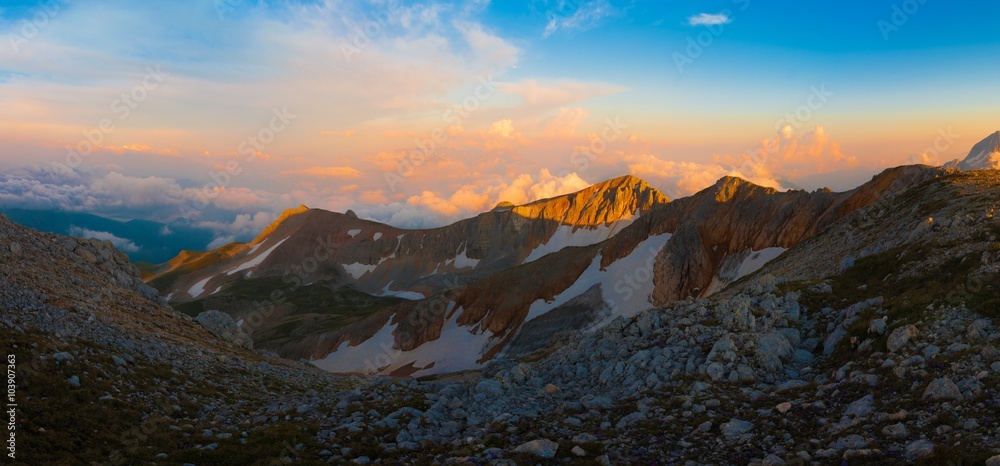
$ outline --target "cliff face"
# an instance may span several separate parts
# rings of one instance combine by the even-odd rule
[[[724,178],[711,187],[691,197],[655,206],[607,241],[580,248],[566,248],[535,261],[492,275],[486,280],[387,309],[365,323],[340,329],[286,348],[290,355],[318,360],[316,364],[330,370],[365,370],[357,365],[357,353],[370,350],[364,344],[375,337],[387,340],[393,356],[385,365],[366,365],[368,370],[392,372],[404,367],[411,371],[435,371],[467,369],[503,353],[516,338],[522,327],[550,312],[565,312],[568,305],[580,312],[592,312],[594,317],[581,322],[576,319],[550,319],[543,330],[531,329],[534,334],[554,335],[562,331],[601,325],[617,315],[630,316],[646,308],[694,296],[704,296],[763,266],[767,261],[859,209],[947,173],[940,169],[915,166],[887,170],[856,190],[840,193],[821,190],[814,192],[779,192],[735,178]],[[442,367],[442,349],[453,345],[457,334],[465,335],[469,355],[457,366]]]

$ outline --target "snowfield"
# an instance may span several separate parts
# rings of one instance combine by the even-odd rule
[[[632,223],[633,219],[623,219],[607,225],[601,225],[594,228],[588,227],[577,227],[566,225],[559,226],[554,234],[544,243],[535,248],[522,263],[529,263],[549,254],[571,246],[587,246],[601,242],[613,236],[618,232]]]
[[[457,321],[463,310],[460,306],[457,310],[453,301],[446,306],[446,319],[439,339],[425,343],[411,351],[400,351],[394,347],[394,331],[397,325],[392,323],[392,317],[376,335],[356,346],[350,346],[346,341],[324,358],[309,362],[322,370],[334,372],[388,373],[411,364],[418,369],[413,375],[414,377],[459,371],[481,367],[478,362],[489,348],[492,338],[492,332],[476,333],[473,328],[458,326]]]

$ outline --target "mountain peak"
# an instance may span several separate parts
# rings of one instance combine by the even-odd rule
[[[709,190],[713,193],[717,202],[727,202],[737,196],[738,193],[760,190],[773,190],[773,188],[766,188],[741,178],[733,176],[724,176],[717,181]]]
[[[514,213],[530,218],[542,218],[576,226],[593,226],[612,223],[619,220],[630,219],[651,209],[654,205],[668,203],[669,199],[658,190],[643,180],[630,175],[626,175],[594,184],[578,192],[541,200],[513,208]]]
[[[961,170],[1000,169],[1000,131],[996,131],[975,145],[971,150],[967,157],[955,166]]]
[[[287,209],[280,214],[278,218],[267,227],[252,241],[248,244],[257,244],[265,240],[284,223],[289,219],[295,216],[308,212],[310,208],[303,204],[296,208]]]

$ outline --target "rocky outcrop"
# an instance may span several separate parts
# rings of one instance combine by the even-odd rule
[[[253,349],[253,340],[245,331],[242,327],[237,325],[228,314],[215,310],[209,310],[198,315],[195,319],[198,323],[222,340],[247,349]]]

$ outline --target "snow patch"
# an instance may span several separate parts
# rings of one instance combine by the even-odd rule
[[[719,272],[705,291],[702,296],[706,297],[721,290],[731,283],[736,281],[743,277],[751,274],[760,269],[769,262],[788,250],[785,248],[773,247],[763,249],[759,251],[750,250],[741,254],[730,255],[724,259]]]
[[[454,266],[457,268],[475,268],[481,260],[477,259],[472,259],[467,256],[467,247],[459,254],[453,259]]]
[[[373,240],[377,241],[384,235],[380,232],[376,232],[373,236]]]
[[[347,234],[352,238],[361,233],[362,230],[360,229],[350,229],[352,230],[348,230]]]
[[[394,281],[390,281],[384,288],[375,295],[381,297],[388,296],[392,296],[410,300],[416,300],[423,299],[426,297],[422,294],[417,292],[402,290],[394,291],[396,290],[390,290],[389,288]]]
[[[205,287],[207,284],[214,276],[212,276],[202,280],[198,282],[189,289],[188,293],[191,297],[196,298],[200,297],[205,291]]]
[[[594,227],[576,227],[568,225],[560,225],[548,240],[534,249],[522,263],[528,263],[536,260],[548,254],[573,246],[587,246],[601,242],[613,236],[622,229],[631,224],[633,220],[629,218],[613,222],[607,225],[601,225]]]
[[[478,362],[489,348],[493,335],[488,331],[479,332],[476,327],[461,327],[456,323],[463,310],[461,307],[454,309],[456,303],[453,301],[448,304],[446,311],[447,318],[443,325],[440,338],[423,344],[411,351],[400,351],[394,348],[394,339],[393,332],[397,325],[388,323],[373,337],[352,348],[343,342],[336,350],[322,359],[310,361],[314,365],[329,372],[339,372],[388,373],[411,364],[416,368],[422,368],[434,363],[433,367],[416,371],[413,377],[451,372],[482,367]]]
[[[278,247],[285,242],[289,238],[284,238],[257,256],[225,272],[228,276],[258,266]]]
[[[602,321],[607,322],[618,316],[630,317],[653,306],[649,300],[654,288],[653,277],[653,268],[656,256],[672,235],[667,233],[650,237],[638,244],[630,254],[609,265],[602,271],[600,267],[602,256],[598,255],[574,283],[549,302],[540,299],[531,304],[525,322],[538,317],[562,305],[585,292],[595,285],[600,284],[604,299],[610,309],[610,315],[602,316]]]
[[[394,339],[393,332],[398,324],[391,324],[394,314],[382,329],[378,331],[375,335],[356,346],[349,346],[349,342],[345,341],[338,346],[338,348],[322,359],[309,361],[314,365],[323,370],[331,372],[354,372],[373,373],[386,364],[383,359],[390,361],[392,356],[399,352],[394,347]]]
[[[368,264],[355,263],[351,264],[341,264],[344,269],[355,279],[358,279],[365,274],[373,271],[377,268],[379,264]]]

